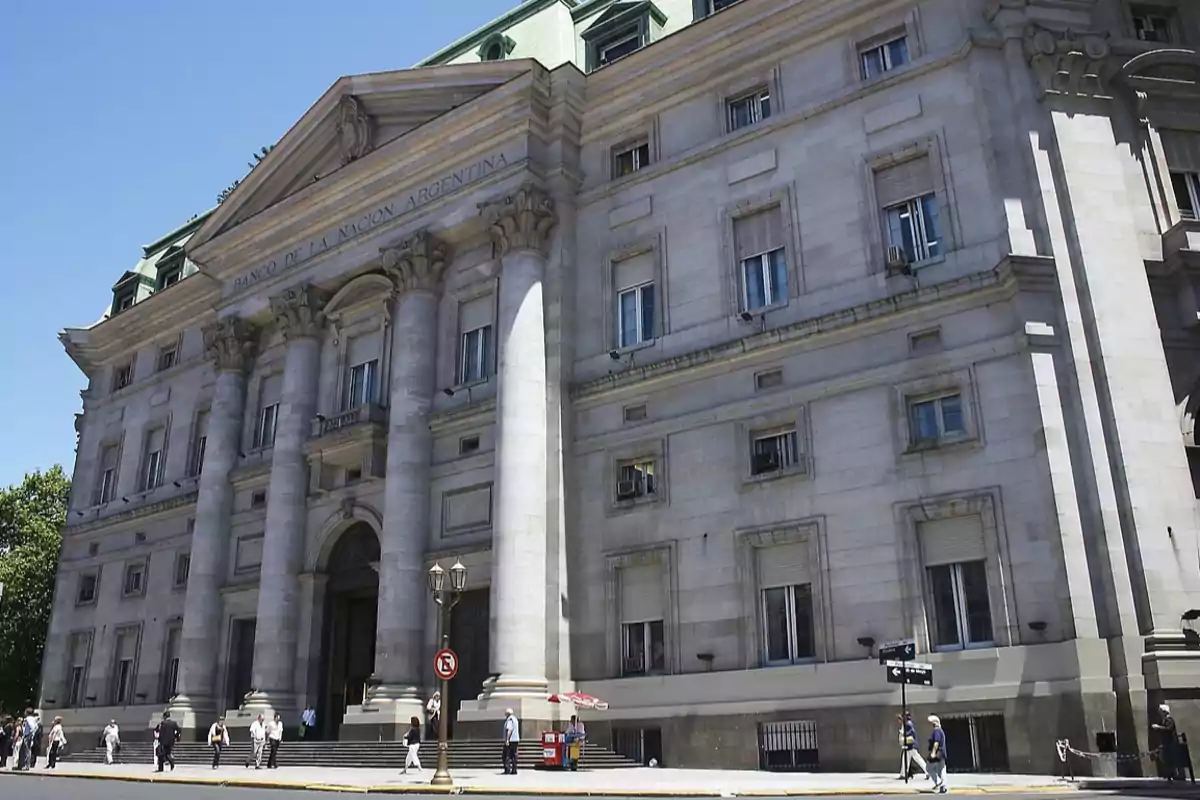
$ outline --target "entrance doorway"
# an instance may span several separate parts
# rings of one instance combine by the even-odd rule
[[[459,668],[457,674],[448,684],[447,697],[443,698],[443,711],[448,714],[447,721],[452,736],[458,710],[461,702],[476,699],[482,691],[483,683],[489,675],[489,629],[490,589],[465,591],[451,613],[450,646],[459,657]]]
[[[376,621],[379,583],[377,570],[380,556],[379,541],[373,529],[365,523],[357,523],[342,534],[333,548],[327,567],[327,580],[322,643],[322,684],[325,688],[317,712],[319,734],[325,739],[337,739],[342,719],[348,706],[362,704],[368,683],[374,671]]]
[[[252,673],[256,625],[256,618],[232,620],[226,688],[226,700],[225,705],[227,709],[239,707],[244,701],[245,695],[252,690]]]

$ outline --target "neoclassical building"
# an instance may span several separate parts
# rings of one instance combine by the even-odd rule
[[[876,660],[880,645],[912,639],[935,682],[907,693],[916,713],[943,716],[958,769],[1054,771],[1056,737],[1093,745],[1095,733],[1114,730],[1123,753],[1146,751],[1152,711],[1169,699],[1183,730],[1200,734],[1197,495],[1200,316],[1200,7],[1176,0],[642,0],[530,0],[411,69],[338,78],[221,205],[156,241],[117,284],[103,320],[61,335],[88,380],[40,701],[77,731],[97,731],[110,717],[141,730],[167,706],[193,731],[222,713],[243,726],[259,711],[316,709],[325,738],[393,738],[432,690],[438,624],[425,573],[462,561],[468,578],[449,633],[462,665],[447,699],[456,737],[494,736],[504,707],[516,708],[531,733],[563,715],[547,694],[576,688],[609,701],[609,711],[588,716],[592,739],[665,765],[894,770],[899,690]]]

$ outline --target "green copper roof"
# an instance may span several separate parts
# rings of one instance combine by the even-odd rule
[[[519,6],[473,32],[461,38],[415,65],[419,67],[440,65],[477,46],[488,36],[504,30],[557,3],[561,3],[571,9],[580,4],[580,0],[524,0]]]

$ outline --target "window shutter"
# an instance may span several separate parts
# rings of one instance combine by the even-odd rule
[[[933,179],[929,157],[922,156],[875,172],[875,184],[878,203],[882,209],[933,191]]]
[[[615,285],[618,292],[631,287],[655,281],[655,257],[653,251],[646,251],[617,262],[613,263]]]
[[[280,402],[282,397],[282,389],[283,377],[281,373],[266,376],[263,380],[260,396],[260,408],[266,407]]]
[[[918,523],[921,548],[925,566],[930,566],[986,559],[986,552],[982,522],[979,516],[974,515]]]
[[[102,469],[112,469],[117,466],[119,449],[117,445],[109,445],[104,448],[102,456],[101,463]]]
[[[656,564],[625,567],[620,569],[619,576],[621,591],[621,622],[635,622],[661,620],[665,619],[663,604],[663,577],[661,569]]]
[[[755,548],[758,565],[758,580],[760,589],[810,583],[809,546],[806,541]]]
[[[1175,171],[1181,171],[1200,172],[1200,132],[1164,129],[1160,133],[1165,157],[1169,168]]]
[[[470,301],[461,303],[459,307],[460,334],[468,332],[491,324],[493,319],[493,299],[491,295],[486,295]]]
[[[118,654],[118,660],[132,660],[136,657],[137,641],[137,631],[132,629],[122,631]]]
[[[733,225],[735,245],[738,261],[785,246],[782,206],[776,206],[757,213],[735,219]]]
[[[165,428],[160,427],[153,430],[149,433],[147,441],[147,452],[163,451],[165,443]]]
[[[368,334],[352,338],[347,347],[347,367],[353,367],[379,358],[379,354],[381,342],[381,336],[377,334]]]

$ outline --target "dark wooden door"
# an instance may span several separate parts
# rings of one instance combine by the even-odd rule
[[[464,592],[451,614],[450,645],[459,657],[459,668],[456,677],[449,682],[447,696],[444,700],[443,709],[448,713],[447,722],[452,733],[459,705],[462,701],[477,699],[490,672],[489,655],[489,629],[490,591],[485,589]]]
[[[256,619],[234,619],[231,630],[230,655],[227,676],[227,699],[225,705],[230,708],[239,707],[244,701],[244,697],[252,688],[252,673],[256,627]]]

